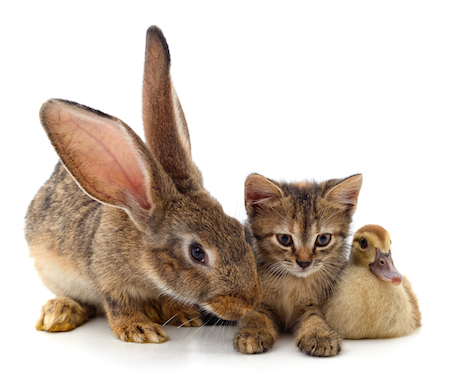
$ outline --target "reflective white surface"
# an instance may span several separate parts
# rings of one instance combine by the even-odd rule
[[[434,292],[444,292],[444,286],[437,281],[430,290],[418,283],[416,289],[420,297],[424,316],[423,327],[411,336],[385,340],[344,340],[342,353],[332,358],[313,358],[299,352],[295,346],[293,335],[283,333],[270,352],[259,355],[243,355],[234,351],[232,344],[235,327],[223,327],[179,328],[172,326],[164,327],[171,340],[162,344],[138,344],[121,342],[111,333],[105,317],[97,317],[71,332],[63,333],[37,332],[33,327],[41,306],[52,295],[43,289],[35,275],[30,260],[23,260],[7,266],[9,272],[19,274],[14,281],[7,279],[8,286],[2,285],[2,300],[3,312],[1,326],[4,334],[2,344],[4,355],[0,380],[14,381],[13,385],[55,386],[98,385],[150,385],[156,382],[163,385],[191,384],[195,383],[221,385],[241,385],[245,383],[266,385],[277,383],[329,383],[344,382],[348,385],[378,386],[379,384],[400,385],[411,382],[423,384],[434,383],[440,384],[446,377],[448,339],[444,319],[445,312],[435,308]]]

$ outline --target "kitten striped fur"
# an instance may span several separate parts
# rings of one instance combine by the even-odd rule
[[[347,261],[348,251],[347,238],[362,182],[362,175],[355,175],[345,179],[334,179],[321,182],[279,183],[256,174],[252,174],[246,179],[245,194],[248,221],[246,232],[256,257],[258,270],[263,286],[263,300],[259,307],[241,320],[234,341],[235,349],[243,353],[259,353],[270,350],[281,331],[293,332],[296,336],[296,344],[302,352],[315,356],[332,356],[338,354],[341,348],[341,340],[338,334],[329,328],[323,318],[322,309],[325,302]]]

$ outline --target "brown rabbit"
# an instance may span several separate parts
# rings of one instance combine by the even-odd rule
[[[220,205],[203,187],[201,174],[192,160],[188,130],[184,115],[170,78],[170,55],[166,41],[161,31],[153,25],[147,32],[143,93],[143,114],[146,144],[121,120],[73,102],[49,99],[41,108],[40,116],[42,124],[61,161],[29,206],[26,218],[26,238],[37,270],[43,282],[57,297],[45,304],[35,328],[47,331],[68,331],[83,323],[98,310],[106,312],[112,332],[123,341],[163,343],[168,337],[158,324],[161,309],[170,314],[187,307],[186,318],[199,318],[196,306],[227,320],[238,320],[261,301],[262,290],[251,248],[245,240],[243,227],[238,221],[226,215]],[[170,303],[164,308],[160,305],[165,302]]]

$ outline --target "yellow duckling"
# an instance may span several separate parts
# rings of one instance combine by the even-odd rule
[[[392,261],[390,247],[391,242],[389,233],[382,227],[375,225],[366,225],[356,232],[353,240],[349,264],[344,270],[340,280],[325,307],[325,319],[329,325],[347,339],[359,339],[392,338],[409,334],[421,325],[421,313],[419,309],[417,297],[413,291],[410,281],[398,272]]]

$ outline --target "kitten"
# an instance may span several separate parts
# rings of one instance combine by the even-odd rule
[[[348,248],[346,240],[362,182],[362,175],[356,175],[340,180],[328,180],[321,183],[310,182],[294,183],[279,183],[257,174],[251,174],[247,179],[245,185],[245,203],[248,216],[248,223],[246,229],[247,237],[253,248],[264,290],[263,300],[259,307],[245,316],[238,324],[238,328],[234,340],[235,349],[246,354],[265,352],[273,346],[280,332],[285,331],[293,332],[296,336],[296,344],[301,351],[313,356],[333,356],[341,351],[341,339],[338,334],[329,328],[323,317],[322,307],[341,271],[347,262]]]

